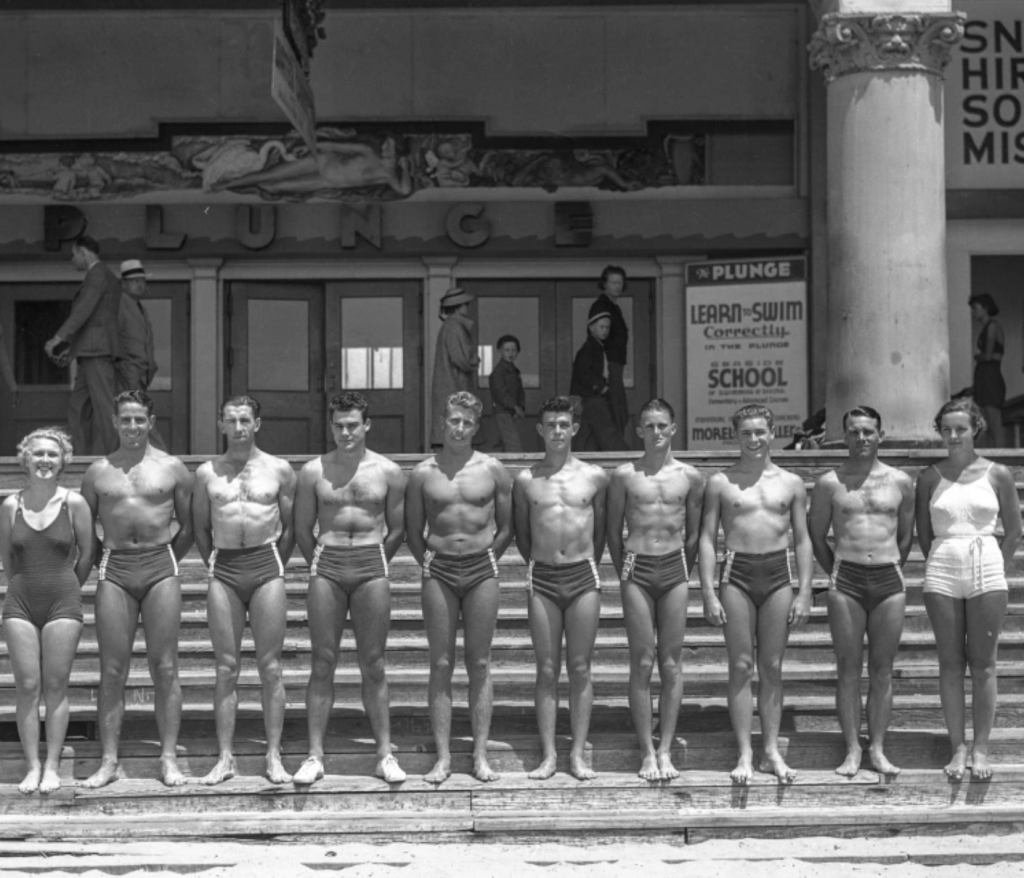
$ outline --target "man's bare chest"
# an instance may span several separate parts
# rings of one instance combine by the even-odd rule
[[[381,477],[374,477],[370,475],[358,473],[350,479],[331,478],[326,476],[318,481],[316,490],[319,505],[323,507],[338,509],[354,506],[366,509],[378,509],[383,507],[387,496],[387,482]]]
[[[210,485],[208,491],[212,503],[219,506],[235,503],[249,503],[269,505],[277,501],[280,485],[277,480],[262,474],[250,474],[243,473],[233,478],[217,478]]]
[[[460,472],[452,478],[440,472],[433,472],[426,477],[423,486],[423,495],[425,503],[434,510],[454,505],[483,507],[493,501],[496,489],[494,479],[484,470],[478,468],[470,472]]]
[[[136,466],[126,471],[112,468],[103,473],[95,482],[95,489],[100,498],[106,502],[115,503],[126,499],[143,498],[158,502],[173,495],[175,484],[174,478],[161,467],[142,467]]]

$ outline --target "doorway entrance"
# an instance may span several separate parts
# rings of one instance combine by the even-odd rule
[[[589,309],[598,293],[593,280],[546,280],[540,279],[474,280],[465,284],[478,297],[471,303],[471,317],[475,321],[481,361],[477,378],[477,394],[485,404],[485,414],[482,428],[485,448],[497,438],[488,380],[497,355],[494,345],[501,335],[512,334],[520,340],[521,351],[516,363],[521,373],[526,396],[526,418],[517,422],[525,451],[542,451],[542,442],[535,429],[540,405],[547,399],[558,394],[569,394],[574,356],[586,340]],[[653,305],[653,280],[630,278],[628,287],[618,301],[630,331],[628,358],[624,376],[629,411],[633,414],[625,438],[631,447],[640,447],[632,427],[638,410],[653,394],[651,335],[651,316]]]
[[[0,455],[14,455],[19,439],[38,426],[67,425],[67,404],[73,381],[72,367],[59,368],[46,357],[42,346],[59,328],[70,312],[72,300],[80,285],[76,283],[19,283],[0,285],[0,322],[20,392],[18,408],[0,418]],[[189,284],[185,282],[166,282],[150,281],[143,301],[153,326],[155,353],[158,370],[148,391],[154,401],[158,428],[167,442],[171,453],[182,454],[189,452]],[[2,405],[8,404],[4,388]]]
[[[333,446],[325,416],[331,399],[343,390],[360,391],[369,401],[372,426],[367,445],[382,454],[418,451],[422,443],[421,418],[422,405],[420,315],[421,287],[418,281],[389,281],[274,282],[233,282],[228,289],[229,348],[228,385],[230,395],[252,394],[262,405],[259,447],[277,455],[320,454]]]

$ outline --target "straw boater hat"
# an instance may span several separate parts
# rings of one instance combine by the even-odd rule
[[[120,271],[122,280],[127,280],[135,278],[148,278],[149,276],[146,272],[140,260],[134,259],[121,262]]]
[[[440,305],[441,308],[445,308],[452,307],[471,302],[476,298],[474,294],[461,288],[455,287],[448,290],[442,299]]]

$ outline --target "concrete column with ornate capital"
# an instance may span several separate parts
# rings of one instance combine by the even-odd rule
[[[842,435],[841,414],[860,403],[880,410],[888,437],[910,442],[935,440],[932,417],[949,395],[949,350],[945,241],[945,168],[943,130],[943,71],[963,31],[963,15],[951,11],[948,3],[920,0],[841,0],[820,5],[820,25],[809,46],[812,68],[821,70],[827,83],[828,241],[829,318],[826,403],[829,439]]]

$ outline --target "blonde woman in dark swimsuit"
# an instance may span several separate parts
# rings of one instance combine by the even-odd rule
[[[927,558],[924,589],[925,604],[935,636],[939,662],[940,696],[953,754],[944,771],[951,779],[960,780],[967,767],[965,696],[965,671],[971,668],[973,736],[970,768],[974,779],[987,779],[993,774],[988,755],[988,741],[995,718],[997,691],[996,659],[999,634],[1009,597],[1005,572],[1021,536],[1021,514],[1013,477],[1006,467],[977,456],[973,440],[986,427],[978,405],[964,399],[945,403],[934,420],[950,456],[920,473],[916,488],[916,522],[920,546]],[[1002,523],[1004,537],[1000,543],[995,536],[996,522]]]
[[[1,620],[17,689],[17,725],[29,771],[18,789],[23,793],[56,791],[60,786],[59,762],[69,719],[68,683],[83,624],[81,585],[89,575],[94,556],[91,513],[82,496],[58,485],[58,475],[72,458],[72,446],[67,434],[53,427],[32,431],[18,446],[18,453],[29,475],[27,488],[5,500],[0,510],[0,557],[9,582]],[[41,698],[46,708],[47,757],[44,766],[39,763],[39,708]]]

